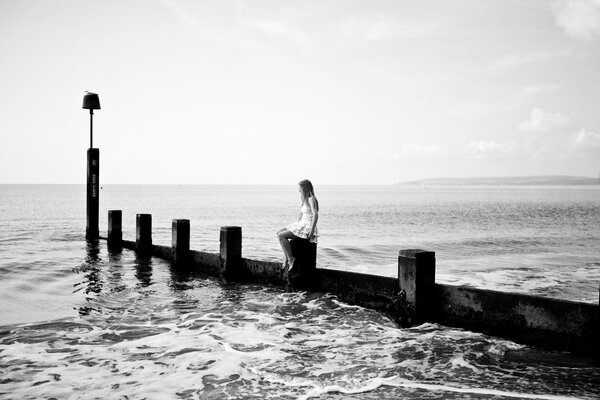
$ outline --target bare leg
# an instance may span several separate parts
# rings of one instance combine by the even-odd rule
[[[282,269],[284,269],[289,266],[289,262],[287,254],[285,250],[281,244],[281,240],[280,235],[288,229],[285,228],[283,228],[277,231],[278,240],[280,240],[280,244],[282,247],[284,255],[284,259],[282,265]]]
[[[292,267],[295,260],[292,254],[291,246],[289,240],[296,237],[293,233],[286,229],[283,229],[278,232],[278,238],[284,254],[286,262]],[[285,263],[284,266],[285,268]]]
[[[277,234],[278,236],[282,233],[288,230],[285,228],[281,228],[281,229],[277,231]]]

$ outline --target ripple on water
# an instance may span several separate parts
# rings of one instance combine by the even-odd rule
[[[128,301],[128,309],[108,315],[94,314],[84,317],[5,327],[0,334],[0,368],[5,372],[0,391],[22,398],[48,397],[77,398],[83,393],[92,393],[100,398],[152,396],[156,398],[195,398],[203,396],[221,398],[307,398],[320,396],[324,398],[422,398],[504,397],[551,399],[553,394],[590,398],[597,394],[599,381],[597,368],[569,368],[541,363],[529,359],[525,362],[507,354],[525,348],[511,342],[495,339],[484,335],[427,324],[408,329],[399,329],[383,315],[373,311],[339,302],[335,297],[321,294],[288,293],[246,285],[221,286],[203,280],[185,290],[188,301],[199,300],[204,294],[212,292],[212,300],[202,303],[204,308],[191,311],[166,305],[174,300],[152,293],[154,307],[142,307],[149,299],[141,295]]]
[[[0,231],[3,306],[0,319],[17,323],[0,328],[0,397],[77,399],[88,395],[103,398],[319,398],[336,399],[423,398],[453,399],[472,398],[599,398],[599,367],[555,360],[508,341],[430,324],[402,330],[379,313],[339,302],[335,297],[314,293],[288,293],[249,285],[224,284],[172,270],[166,261],[136,257],[133,252],[107,253],[104,243],[90,247],[83,242],[84,221],[70,217],[73,206],[42,227],[29,213],[29,206],[22,210],[28,216],[10,221],[12,228]],[[398,249],[421,248],[436,251],[439,278],[485,288],[545,294],[573,300],[585,295],[597,303],[598,262],[596,249],[598,212],[597,191],[590,194],[593,207],[553,207],[537,190],[534,201],[497,201],[503,190],[491,194],[432,191],[417,195],[385,189],[388,195],[354,203],[361,193],[321,200],[329,207],[321,222],[324,234],[319,253],[319,265],[378,274],[396,274]],[[243,220],[245,254],[253,258],[279,260],[281,256],[271,228],[288,213],[265,206],[262,196],[255,210],[242,207],[238,196],[227,217],[231,220],[250,211],[259,213]],[[194,189],[189,208],[176,208],[194,224],[192,248],[218,252],[218,224],[224,221],[222,210],[213,210],[214,201],[197,201],[208,189]],[[170,220],[174,205],[163,200],[173,187],[155,197],[156,243],[170,244]],[[123,200],[125,238],[135,238],[135,209],[139,204],[139,188],[129,188],[131,195]],[[486,197],[479,203],[471,198],[472,194]],[[42,215],[47,198],[36,213]],[[208,222],[204,215],[216,215]]]

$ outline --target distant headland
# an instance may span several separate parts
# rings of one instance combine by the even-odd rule
[[[551,176],[532,176],[510,177],[485,177],[463,178],[434,178],[403,182],[397,183],[397,185],[420,185],[424,186],[443,185],[600,185],[600,178],[585,177],[577,176],[569,176],[553,175]]]

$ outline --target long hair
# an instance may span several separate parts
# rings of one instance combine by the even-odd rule
[[[301,191],[302,202],[304,203],[308,203],[308,200],[311,196],[314,197],[315,202],[315,206],[318,212],[319,208],[318,201],[315,195],[314,190],[312,183],[308,180],[303,180],[299,182],[299,184]]]

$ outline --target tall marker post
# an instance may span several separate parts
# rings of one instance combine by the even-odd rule
[[[93,110],[100,110],[100,104],[98,94],[89,92],[85,92],[82,109],[89,109],[90,113],[90,147],[87,151],[87,193],[86,212],[87,216],[86,229],[86,238],[88,241],[99,240],[99,149],[93,147]]]

